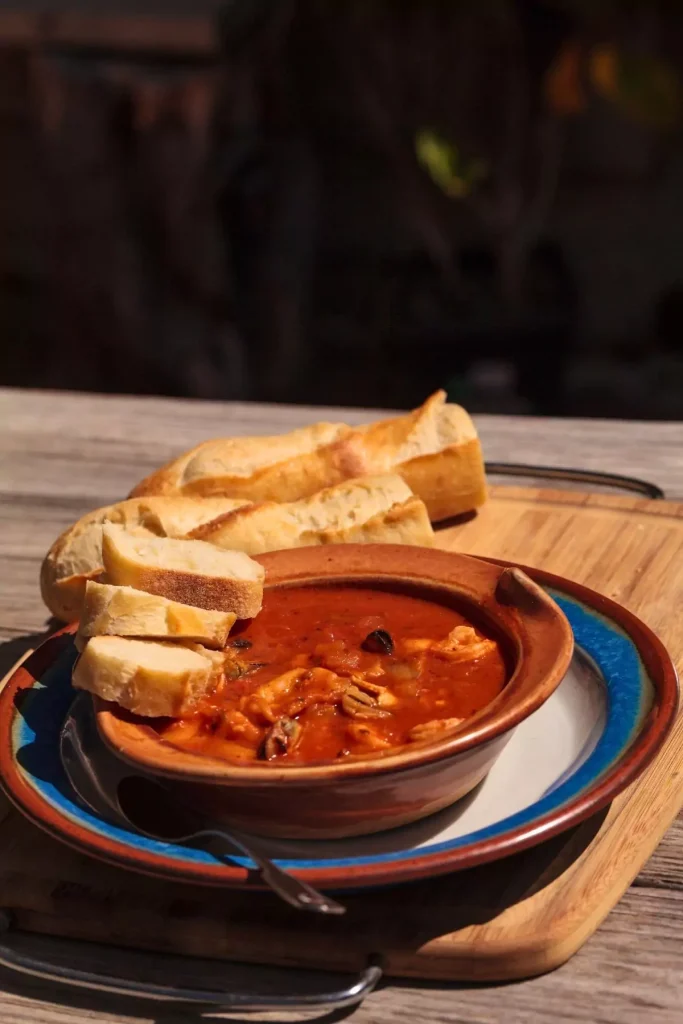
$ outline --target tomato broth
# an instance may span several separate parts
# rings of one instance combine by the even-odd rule
[[[262,611],[230,638],[226,652],[226,670],[214,692],[202,698],[190,716],[158,727],[166,741],[186,750],[235,762],[260,762],[279,765],[300,765],[387,754],[401,746],[441,738],[494,699],[504,687],[508,671],[498,642],[446,604],[405,593],[364,587],[338,585],[282,587],[265,591]]]

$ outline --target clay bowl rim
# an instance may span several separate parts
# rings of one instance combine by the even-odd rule
[[[182,751],[156,736],[150,727],[120,718],[116,707],[95,697],[94,702],[99,733],[105,744],[116,756],[137,769],[186,783],[267,786],[291,783],[325,783],[333,779],[388,774],[455,757],[510,732],[549,698],[566,674],[575,646],[571,628],[563,612],[544,590],[519,569],[452,552],[399,545],[342,545],[281,550],[257,557],[266,570],[266,587],[297,586],[315,583],[385,585],[448,594],[457,606],[476,609],[472,617],[488,622],[497,633],[503,633],[515,651],[515,666],[502,692],[454,733],[443,739],[399,748],[396,753],[344,762],[285,767],[268,764],[241,766],[214,758]],[[128,743],[125,732],[137,737]]]

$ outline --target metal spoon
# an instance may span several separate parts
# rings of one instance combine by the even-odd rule
[[[232,855],[236,849],[248,857],[257,865],[263,881],[283,900],[296,908],[323,914],[344,914],[346,908],[331,898],[320,893],[304,881],[287,873],[257,849],[252,839],[239,831],[207,828],[202,820],[186,807],[176,804],[164,786],[148,777],[131,774],[129,769],[102,746],[97,732],[90,695],[82,693],[74,699],[63,724],[60,736],[60,758],[68,779],[81,801],[97,815],[158,841],[177,843],[194,842],[199,839],[209,840],[222,851]],[[213,852],[205,842],[201,848]]]

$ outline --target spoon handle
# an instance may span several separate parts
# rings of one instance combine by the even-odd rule
[[[346,913],[346,908],[330,897],[319,892],[306,882],[282,869],[273,861],[261,854],[249,838],[236,831],[225,831],[210,829],[205,829],[195,834],[199,836],[209,836],[227,844],[232,849],[237,848],[257,865],[263,881],[283,900],[296,908],[323,914],[340,915]]]
[[[264,883],[287,903],[297,908],[321,914],[339,915],[345,913],[345,907],[334,900],[320,893],[307,883],[286,872],[261,853],[251,838],[239,832],[203,828],[199,820],[194,821],[200,828],[193,828],[191,822],[184,836],[172,836],[150,832],[130,816],[122,803],[124,783],[137,780],[138,787],[144,780],[147,787],[152,787],[158,801],[160,797],[168,797],[160,783],[139,776],[133,777],[125,767],[110,756],[106,756],[97,745],[89,695],[81,694],[75,698],[60,734],[60,754],[66,774],[82,801],[96,813],[108,819],[113,813],[118,823],[158,841],[185,842],[205,836],[214,838],[227,847],[226,852],[233,856],[236,848],[257,865]]]

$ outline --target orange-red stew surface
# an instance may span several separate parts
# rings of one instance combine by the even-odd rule
[[[322,762],[385,753],[400,745],[429,740],[458,727],[459,723],[491,701],[502,689],[507,675],[499,644],[468,623],[459,613],[441,604],[405,594],[365,588],[309,586],[266,590],[262,612],[228,642],[225,674],[214,693],[202,700],[190,717],[162,726],[164,739],[184,749],[232,761],[258,760],[279,765]]]

